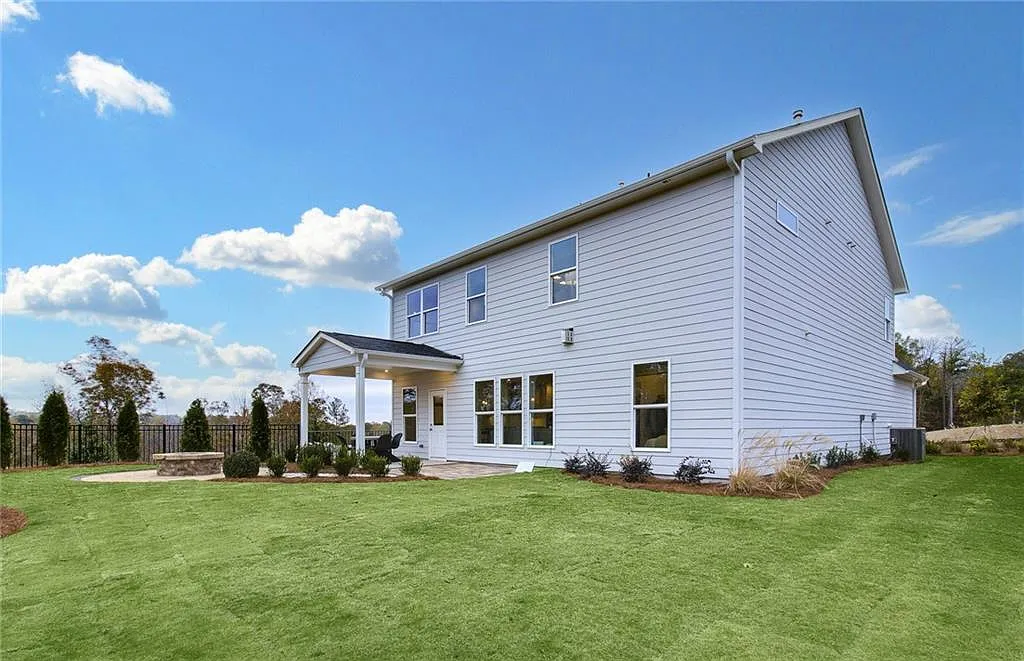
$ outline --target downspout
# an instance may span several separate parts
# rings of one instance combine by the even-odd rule
[[[725,161],[733,175],[733,318],[732,333],[733,337],[732,384],[732,426],[733,446],[731,472],[735,473],[741,466],[744,435],[744,409],[743,405],[744,361],[744,310],[745,288],[744,274],[745,256],[745,170],[741,161],[737,160],[734,150],[728,150],[725,154]]]

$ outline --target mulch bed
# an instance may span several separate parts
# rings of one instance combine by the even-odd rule
[[[881,460],[871,463],[859,462],[836,468],[822,468],[817,471],[821,481],[820,487],[784,491],[761,486],[750,493],[729,492],[727,482],[710,482],[699,484],[688,484],[665,478],[652,478],[646,482],[627,482],[617,473],[609,473],[606,477],[580,478],[596,484],[625,488],[678,493],[719,496],[735,496],[790,499],[816,495],[822,492],[835,476],[848,471],[869,468],[906,464],[907,462],[888,460]]]
[[[0,537],[4,537],[18,532],[27,526],[28,522],[27,516],[19,510],[5,506],[0,506]]]
[[[261,476],[253,478],[221,478],[210,481],[215,482],[240,482],[251,483],[258,482],[281,483],[312,483],[316,484],[329,483],[347,483],[352,484],[365,483],[434,480],[441,479],[434,476],[418,475],[419,476],[398,475],[391,477],[384,477],[380,478],[367,476],[357,476],[341,477],[334,475],[326,475],[315,478],[302,477],[296,478],[265,476]]]

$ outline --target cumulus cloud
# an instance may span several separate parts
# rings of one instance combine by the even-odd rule
[[[68,391],[72,385],[69,378],[58,372],[58,363],[27,360],[18,356],[0,355],[0,388],[11,410],[37,410],[41,405],[45,392],[56,386]]]
[[[161,345],[184,348],[193,348],[196,352],[200,365],[207,367],[216,367],[223,366],[235,368],[260,369],[272,369],[276,363],[276,355],[267,348],[259,345],[245,345],[238,343],[232,343],[225,346],[216,346],[213,333],[207,333],[188,325],[174,322],[157,322],[143,321],[138,325],[136,339],[140,344]]]
[[[395,275],[398,269],[398,252],[395,242],[403,233],[394,213],[381,210],[369,205],[362,205],[355,209],[343,208],[333,217],[317,207],[306,211],[290,233],[269,232],[261,227],[227,231],[201,236],[182,255],[179,261],[204,269],[242,269],[299,286],[322,285],[366,290]]]
[[[56,265],[36,265],[24,270],[15,267],[7,270],[5,289],[0,298],[5,314],[21,314],[69,320],[84,324],[93,324],[106,321],[125,326],[124,320],[143,319],[157,320],[165,317],[155,285],[192,284],[196,279],[186,270],[174,267],[158,256],[144,266],[134,257],[119,255],[87,254]]]
[[[17,29],[17,24],[20,20],[29,21],[34,21],[39,19],[39,14],[36,8],[34,0],[0,0],[0,30],[5,30]]]
[[[121,65],[106,61],[96,55],[86,54],[79,51],[67,58],[67,70],[57,76],[58,82],[69,83],[83,96],[94,96],[96,101],[96,113],[101,116],[108,106],[120,110],[132,110],[142,113],[148,112],[154,114],[168,116],[173,110],[169,94],[165,89],[154,83],[138,78]]]
[[[897,330],[903,334],[920,339],[941,338],[959,336],[960,332],[960,327],[954,320],[952,313],[932,296],[923,294],[915,296],[896,298],[895,319]]]
[[[939,144],[934,144],[919,148],[902,157],[901,159],[886,169],[883,174],[883,178],[888,178],[905,175],[925,164],[931,161],[938,152],[942,149],[943,145]]]
[[[978,217],[962,215],[956,217],[941,224],[923,236],[917,242],[922,245],[967,245],[979,242],[1013,227],[1024,223],[1024,209],[1015,209]]]

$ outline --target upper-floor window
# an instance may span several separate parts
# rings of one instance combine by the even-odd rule
[[[487,271],[485,266],[466,272],[466,304],[467,324],[477,323],[486,320]]]
[[[407,333],[407,338],[411,338],[438,332],[439,300],[439,285],[435,284],[409,292],[406,297]]]
[[[550,304],[557,304],[577,300],[577,235],[549,243],[549,280]]]
[[[884,338],[888,341],[893,340],[893,325],[892,300],[890,297],[886,296],[884,300]]]
[[[799,224],[799,220],[797,214],[786,206],[781,200],[777,200],[777,214],[776,216],[777,222],[794,234],[798,234]]]

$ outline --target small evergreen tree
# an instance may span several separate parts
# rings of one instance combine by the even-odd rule
[[[140,452],[140,440],[139,419],[133,399],[127,399],[123,405],[118,415],[116,429],[116,442],[117,456],[119,460],[133,462],[139,460]]]
[[[184,418],[180,443],[181,451],[188,452],[213,451],[208,422],[201,399],[196,399],[191,404]]]
[[[13,429],[11,423],[7,404],[5,399],[0,396],[0,468],[5,469],[10,468],[13,462]]]
[[[250,443],[250,450],[264,462],[270,457],[270,431],[268,410],[262,399],[258,396],[253,398],[251,410]]]
[[[67,448],[70,429],[70,417],[63,393],[55,390],[48,395],[39,418],[37,436],[38,447],[40,456],[47,465],[56,466],[67,461]]]

